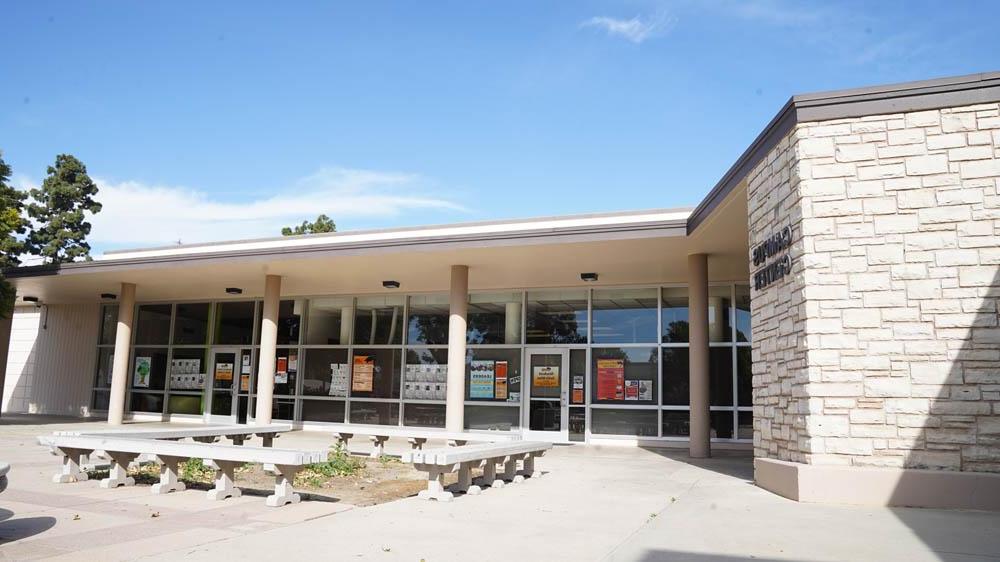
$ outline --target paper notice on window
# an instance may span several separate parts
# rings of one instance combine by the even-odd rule
[[[494,360],[472,360],[470,367],[470,382],[469,397],[475,399],[494,399],[495,364]]]
[[[532,373],[532,386],[542,388],[556,388],[560,387],[560,368],[557,366],[534,366]]]
[[[240,379],[240,392],[249,392],[250,386],[250,374],[241,374]]]
[[[225,362],[227,363],[216,363],[215,370],[215,381],[232,381],[234,373],[233,370],[234,365],[231,363]]]
[[[653,381],[649,379],[642,379],[637,382],[639,382],[638,399],[644,401],[653,401]]]
[[[136,357],[135,362],[133,383],[133,387],[138,388],[149,388],[150,384],[151,368],[152,357]]]
[[[372,392],[373,388],[374,360],[368,356],[362,355],[354,356],[352,383],[351,388],[353,392]]]
[[[496,361],[495,368],[495,393],[494,398],[500,400],[508,400],[508,361]]]
[[[625,397],[624,397],[626,401],[637,401],[639,398],[639,380],[629,380],[625,382]]]
[[[624,400],[624,359],[598,359],[597,364],[597,400]]]
[[[328,395],[336,397],[346,397],[348,392],[348,386],[349,372],[346,364],[330,363],[331,375],[331,380]]]
[[[251,374],[251,357],[249,353],[247,353],[242,356],[241,374]]]

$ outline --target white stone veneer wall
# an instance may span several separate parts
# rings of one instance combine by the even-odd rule
[[[929,468],[975,471],[1000,471],[1000,205],[1000,104],[993,104],[799,124],[748,177],[751,246],[787,224],[793,225],[793,276],[752,295],[754,326],[755,455],[816,464]]]

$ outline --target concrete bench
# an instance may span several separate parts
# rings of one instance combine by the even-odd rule
[[[550,442],[515,441],[504,443],[487,443],[427,450],[413,450],[403,454],[402,460],[413,464],[416,469],[428,473],[428,488],[417,495],[425,499],[435,499],[439,501],[450,501],[453,497],[453,492],[465,492],[471,495],[480,494],[484,487],[502,488],[506,482],[518,483],[526,478],[540,475],[535,470],[534,461],[537,456],[541,456],[553,446]],[[444,489],[444,475],[458,470],[458,481],[449,492]],[[471,477],[471,469],[483,468],[483,475],[477,484],[473,484]],[[522,463],[522,470],[518,474],[517,467],[518,460]],[[499,463],[504,467],[498,475],[496,468]]]
[[[292,426],[285,424],[265,424],[259,425],[198,426],[187,428],[147,428],[125,429],[109,429],[62,431],[52,432],[57,436],[96,436],[147,439],[176,440],[189,438],[199,442],[208,443],[214,442],[220,437],[225,437],[233,441],[234,445],[240,445],[250,438],[255,435],[262,438],[264,447],[269,447],[273,445],[273,439],[277,438],[281,433],[292,431]]]
[[[471,442],[492,442],[521,440],[520,435],[496,433],[449,432],[444,430],[428,428],[414,428],[394,426],[360,425],[354,424],[337,424],[329,426],[337,442],[346,449],[350,439],[359,435],[366,435],[372,443],[371,459],[383,456],[385,442],[392,438],[406,438],[413,450],[421,450],[428,439],[439,439],[448,441],[450,445],[461,446]]]
[[[238,466],[247,463],[273,465],[276,477],[275,492],[265,500],[268,507],[300,502],[300,496],[294,493],[292,485],[296,473],[305,465],[325,461],[327,453],[270,448],[200,443],[189,443],[166,440],[89,436],[44,436],[38,438],[39,443],[51,447],[63,456],[63,470],[52,479],[57,483],[87,480],[87,474],[80,471],[78,462],[81,455],[88,455],[96,451],[104,451],[111,459],[110,476],[99,483],[103,489],[134,485],[134,479],[127,476],[127,466],[140,455],[153,455],[160,465],[160,482],[152,487],[153,494],[161,494],[184,489],[184,484],[178,480],[178,465],[183,460],[197,458],[204,459],[215,471],[215,487],[206,494],[211,501],[241,496],[240,490],[234,487],[234,472]]]

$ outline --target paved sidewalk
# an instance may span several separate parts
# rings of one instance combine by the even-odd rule
[[[542,478],[442,504],[410,498],[362,509],[334,502],[307,502],[278,509],[265,508],[261,497],[246,496],[220,503],[206,502],[202,491],[186,491],[157,498],[145,486],[110,491],[98,489],[95,482],[59,486],[48,481],[59,461],[33,443],[33,436],[69,425],[6,425],[0,421],[0,454],[13,464],[11,487],[0,496],[0,559],[143,560],[384,560],[662,560],[699,562],[745,560],[817,561],[834,560],[1000,560],[1000,514],[911,509],[888,509],[796,504],[752,486],[750,458],[731,454],[692,464],[679,452],[639,448],[557,447],[537,464],[546,473]],[[331,444],[324,434],[297,432],[281,437],[279,446],[317,448]]]

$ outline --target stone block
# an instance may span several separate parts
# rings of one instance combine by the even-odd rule
[[[803,196],[812,197],[837,196],[843,196],[847,190],[844,178],[826,178],[824,179],[805,179],[800,183],[799,190]]]
[[[965,205],[956,205],[952,206],[944,206],[929,208],[922,208],[917,211],[920,223],[923,224],[933,224],[968,221],[971,217],[971,209]]]
[[[951,134],[946,134],[927,136],[926,143],[928,149],[933,150],[955,148],[965,146],[966,142],[966,135],[963,133],[949,133]]]
[[[856,328],[879,327],[881,324],[881,318],[880,311],[876,309],[872,310],[866,309],[849,309],[843,311],[843,326],[849,328]]]
[[[966,179],[1000,177],[1000,159],[993,159],[991,160],[979,160],[963,162],[960,163],[960,172],[961,178]]]
[[[908,157],[905,161],[905,168],[907,175],[926,175],[944,173],[948,172],[948,159],[946,155],[940,154],[933,154],[931,155]]]
[[[868,264],[873,265],[898,264],[903,262],[904,256],[903,246],[900,244],[887,244],[878,246],[870,246],[866,249]]]
[[[952,114],[946,114],[941,116],[941,129],[943,133],[949,133],[971,131],[977,130],[976,117],[974,113],[954,113]]]
[[[919,225],[917,214],[906,214],[904,215],[898,215],[878,216],[874,217],[875,234],[909,233],[918,231]]]
[[[959,284],[963,287],[977,287],[1000,286],[1000,268],[988,266],[964,266],[959,268]]]
[[[924,143],[925,139],[925,132],[923,128],[906,128],[908,129],[893,130],[888,132],[887,136],[887,140],[890,145],[901,145],[919,143]]]
[[[848,197],[856,198],[861,197],[882,196],[884,193],[884,187],[883,182],[879,180],[863,181],[854,181],[846,180],[846,188]],[[834,180],[824,180],[827,181],[836,181]],[[843,179],[838,181],[844,182]]]
[[[848,163],[838,163],[834,164],[815,165],[811,167],[811,177],[815,179],[853,177],[855,174],[855,165]]]
[[[912,251],[935,250],[954,248],[958,248],[958,240],[955,232],[951,231],[927,232],[916,232],[917,228],[912,231],[904,235],[904,240],[905,250],[908,252]],[[874,219],[878,221],[879,216]]]
[[[877,272],[875,273],[854,273],[848,277],[849,286],[852,291],[882,291],[892,289],[892,284],[889,272]],[[865,272],[867,269],[867,258],[861,258],[862,262],[866,264]]]
[[[931,402],[930,407],[930,413],[937,415],[953,415],[980,416],[989,415],[991,412],[991,407],[989,403],[981,402],[956,401],[944,400],[936,400]]]
[[[949,249],[935,252],[935,263],[939,266],[979,265],[980,251],[969,249]]]
[[[828,157],[833,157],[835,153],[834,141],[832,137],[823,137],[819,138],[804,138],[799,140],[796,146],[797,154],[800,159],[804,159]]]
[[[918,208],[927,208],[937,206],[937,201],[936,194],[934,189],[915,189],[913,190],[898,191],[897,196],[898,206],[905,209]]]
[[[806,419],[806,432],[811,436],[818,436],[822,437],[827,436],[841,437],[848,436],[850,432],[850,424],[847,416],[820,415],[809,415]]]
[[[890,398],[885,400],[885,410],[888,413],[905,414],[930,414],[930,400],[923,398]]]
[[[904,164],[884,164],[872,166],[859,166],[856,171],[858,180],[876,180],[894,178],[903,178],[906,174],[906,168]],[[919,187],[919,181],[916,181],[916,187]],[[889,184],[886,184],[886,188],[889,189]]]
[[[827,217],[836,217],[860,215],[862,212],[862,201],[854,199],[842,199],[838,200],[821,202],[813,202],[812,207],[813,215],[820,218]]]
[[[924,384],[934,384],[938,385],[949,384],[960,384],[962,381],[962,373],[960,365],[950,362],[942,362],[912,362],[910,366],[910,378],[913,383]]]
[[[904,116],[906,127],[926,127],[939,125],[940,121],[940,114],[938,110],[931,110],[927,111],[924,111],[909,113]]]
[[[835,157],[838,162],[856,162],[877,159],[875,144],[838,144],[836,147],[836,155]],[[853,174],[853,167],[851,171]]]
[[[948,159],[953,162],[959,161],[990,159],[994,157],[992,146],[983,145],[974,146],[956,148],[948,150]]]
[[[908,378],[902,377],[869,377],[864,380],[865,394],[866,397],[908,397],[910,394],[910,382]]]
[[[873,452],[873,446],[871,440],[866,438],[839,438],[834,437],[824,439],[825,449],[828,453],[852,455],[871,455]]]

